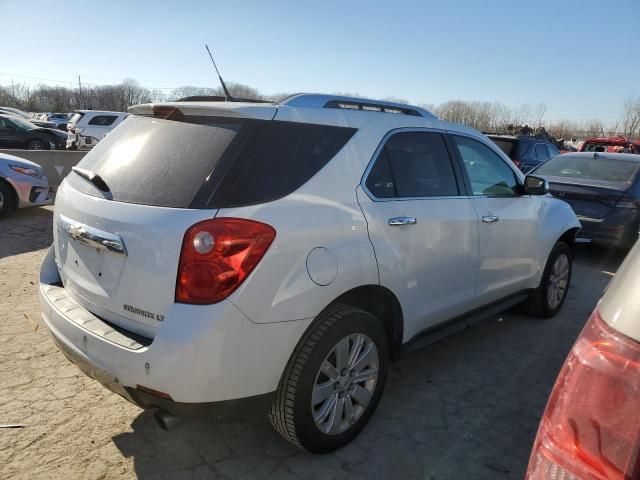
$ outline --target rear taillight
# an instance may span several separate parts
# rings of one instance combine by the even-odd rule
[[[209,304],[221,301],[233,292],[253,270],[262,258],[276,236],[275,230],[267,224],[239,218],[217,218],[197,223],[188,229],[184,236],[178,270],[175,298],[176,302],[195,304]]]
[[[636,479],[640,473],[639,455],[640,443],[640,344],[609,327],[596,310],[586,325],[569,355],[558,377],[539,427],[526,478],[530,480],[625,480]]]

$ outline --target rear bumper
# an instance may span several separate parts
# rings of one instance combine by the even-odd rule
[[[614,224],[606,221],[606,219],[594,219],[579,216],[580,223],[582,224],[582,228],[578,234],[578,240],[587,241],[600,244],[624,248],[630,247],[637,241],[639,234],[639,229],[636,221],[624,224]]]
[[[242,399],[269,394],[275,390],[293,349],[310,321],[304,320],[271,324],[253,324],[229,300],[206,306],[175,304],[166,316],[162,326],[150,343],[143,345],[134,342],[128,346],[102,326],[89,325],[86,316],[93,315],[74,302],[70,295],[60,299],[60,286],[53,290],[50,285],[59,281],[52,248],[41,268],[40,299],[43,319],[55,342],[71,362],[109,389],[143,407],[160,406],[168,411],[203,410],[202,404]],[[166,394],[169,398],[160,400],[140,391],[139,386]]]

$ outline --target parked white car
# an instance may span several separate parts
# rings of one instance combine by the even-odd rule
[[[105,111],[83,110],[77,110],[67,123],[67,139],[66,148],[76,150],[87,150],[92,148],[127,117],[129,113]]]
[[[301,93],[279,103],[187,102],[132,107],[130,118],[89,153],[58,188],[54,216],[54,243],[42,265],[40,293],[44,321],[58,345],[71,361],[108,388],[141,407],[155,409],[160,424],[166,426],[173,416],[207,409],[225,413],[244,408],[270,410],[271,423],[285,439],[310,452],[328,452],[352,440],[370,419],[382,394],[390,359],[434,334],[522,302],[527,312],[539,317],[553,317],[563,305],[571,277],[572,245],[579,223],[569,205],[546,194],[546,182],[521,173],[497,146],[476,130],[439,120],[422,108],[379,101]]]
[[[48,179],[44,174],[41,166],[23,158],[0,152],[0,219],[13,210],[19,208],[51,204]]]

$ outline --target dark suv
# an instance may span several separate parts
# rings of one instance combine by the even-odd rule
[[[550,141],[545,138],[541,138],[525,135],[520,136],[498,135],[489,135],[487,136],[503,150],[520,170],[526,173],[538,165],[551,158],[560,154],[559,149]]]

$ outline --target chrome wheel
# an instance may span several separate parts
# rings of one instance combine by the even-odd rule
[[[39,141],[32,141],[28,143],[27,148],[29,150],[42,150],[43,148],[43,144]]]
[[[365,334],[352,334],[339,341],[325,358],[317,374],[312,393],[311,406],[312,414],[317,428],[325,434],[334,435],[342,433],[355,424],[365,411],[373,395],[379,375],[379,352],[374,342]]]
[[[556,258],[551,271],[547,288],[547,299],[548,305],[551,309],[555,309],[561,303],[565,296],[569,277],[569,272],[570,262],[568,256],[563,253]]]

